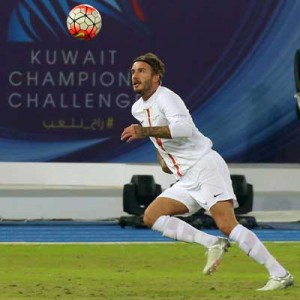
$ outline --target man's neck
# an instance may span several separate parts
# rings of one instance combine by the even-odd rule
[[[157,87],[153,88],[153,90],[147,95],[142,96],[143,100],[143,101],[147,101],[157,90],[159,87],[158,85]]]

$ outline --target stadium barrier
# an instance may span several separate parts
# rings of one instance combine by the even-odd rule
[[[68,163],[0,163],[0,218],[5,219],[89,219],[87,220],[117,218],[124,214],[122,204],[122,195],[123,185],[129,182],[132,176],[136,174],[153,175],[157,183],[161,184],[163,189],[169,187],[175,180],[173,176],[163,173],[157,164],[136,164],[82,163],[78,164]],[[254,190],[254,196],[253,211],[284,210],[300,210],[300,166],[296,164],[285,165],[263,164],[229,164],[231,174],[241,174],[245,176],[248,183],[252,183]]]

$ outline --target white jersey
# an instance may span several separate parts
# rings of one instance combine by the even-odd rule
[[[212,144],[211,140],[203,135],[196,127],[192,119],[190,114],[183,101],[180,97],[168,88],[160,86],[152,96],[145,102],[141,97],[132,105],[132,114],[140,123],[144,127],[167,126],[171,127],[174,123],[178,127],[179,124],[184,127],[190,127],[192,134],[188,137],[177,137],[169,139],[149,137],[163,158],[169,168],[178,179],[182,177],[186,171],[202,158],[206,154],[212,150]]]

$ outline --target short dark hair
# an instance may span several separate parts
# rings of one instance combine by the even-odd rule
[[[158,58],[158,56],[152,53],[149,52],[145,54],[137,57],[133,60],[133,64],[134,63],[138,61],[144,62],[150,65],[152,68],[155,74],[158,74],[160,78],[161,81],[163,77],[165,72],[165,66],[163,62]]]

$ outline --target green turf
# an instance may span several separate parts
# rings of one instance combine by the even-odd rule
[[[266,284],[268,276],[264,268],[251,260],[234,245],[230,248],[217,272],[212,276],[202,276],[202,269],[205,263],[204,248],[196,245],[180,243],[167,243],[165,244],[103,244],[93,245],[89,244],[69,245],[38,244],[30,245],[0,245],[0,299],[10,300],[15,299],[81,299],[122,299],[126,300],[165,299],[179,300],[200,299],[206,300],[223,299],[253,299],[257,300],[262,299],[272,300],[276,299],[293,300],[300,299],[300,288],[296,281],[300,276],[300,243],[266,243],[267,247],[275,256],[295,277],[296,285],[291,288],[274,292],[258,292],[254,290]]]

